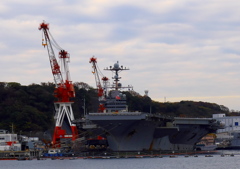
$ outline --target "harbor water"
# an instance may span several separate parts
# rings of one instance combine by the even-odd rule
[[[198,155],[197,157],[191,156],[186,157],[184,155],[172,157],[168,156],[164,156],[161,158],[157,157],[153,158],[131,158],[109,159],[78,159],[72,160],[68,159],[60,160],[61,159],[54,160],[50,159],[42,160],[34,160],[36,159],[30,160],[21,161],[15,160],[2,160],[0,168],[5,169],[24,169],[28,168],[35,169],[204,169],[235,169],[239,168],[240,164],[240,154],[234,154],[234,156],[226,155],[223,157],[219,154],[215,154],[208,157],[205,155]]]

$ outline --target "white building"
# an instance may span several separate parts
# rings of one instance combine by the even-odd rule
[[[229,132],[240,131],[240,116],[227,116],[224,114],[213,114],[213,119],[215,119],[219,121],[220,121],[225,124],[225,129],[219,129],[218,128],[217,133]]]
[[[0,130],[0,150],[3,151],[10,151],[8,150],[20,151],[21,149],[21,145],[18,141],[17,138],[17,134],[10,134],[5,130]]]

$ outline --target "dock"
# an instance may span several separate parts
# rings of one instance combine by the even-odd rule
[[[34,158],[39,158],[41,154],[41,152],[39,151],[0,151],[0,160],[21,160],[26,159],[24,160],[28,159],[27,160]]]

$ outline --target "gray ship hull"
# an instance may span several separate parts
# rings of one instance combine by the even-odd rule
[[[191,151],[195,149],[195,143],[191,144],[175,144],[171,143],[168,136],[164,136],[164,137],[156,139],[154,139],[152,145],[153,143],[152,150],[155,151],[162,151],[160,150],[167,151]]]
[[[102,128],[103,134],[103,135],[107,137],[108,143],[111,150],[116,151],[138,151],[149,150],[153,137],[154,132],[156,127],[158,123],[148,119],[148,115],[143,113],[132,113],[126,112],[128,113],[120,113],[116,114],[110,113],[90,113],[90,114],[86,116],[86,118],[101,128]]]
[[[175,118],[173,123],[174,127],[160,128],[156,128],[154,135],[152,150],[181,150],[191,151],[195,149],[195,145],[201,140],[201,138],[209,133],[215,133],[217,129],[221,128],[225,127],[224,126],[215,120],[210,118]]]
[[[209,133],[213,133],[218,129],[223,127],[216,120],[207,118],[181,118],[167,119],[158,117],[145,113],[137,113],[126,112],[122,113],[91,113],[86,116],[87,121],[90,121],[94,126],[87,129],[94,129],[95,134],[103,136],[107,138],[110,149],[114,151],[141,151],[148,150],[157,151],[161,150],[190,151],[194,150],[196,143],[198,143],[202,137]]]

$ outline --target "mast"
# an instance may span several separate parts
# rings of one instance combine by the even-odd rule
[[[114,88],[117,92],[119,89],[126,88],[133,88],[130,86],[126,87],[122,87],[121,83],[118,82],[121,80],[118,80],[122,78],[120,76],[119,78],[119,73],[122,71],[128,70],[130,69],[125,67],[125,69],[123,66],[119,66],[119,62],[117,60],[117,64],[116,62],[113,67],[111,66],[110,65],[108,69],[108,67],[103,70],[112,71],[115,75],[111,78],[114,79],[114,86],[111,88]]]

